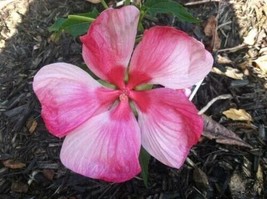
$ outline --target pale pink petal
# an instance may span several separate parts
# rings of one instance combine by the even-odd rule
[[[41,104],[42,108],[41,114],[48,130],[54,135],[58,137],[62,137],[75,128],[80,125],[94,115],[107,110],[115,100],[119,93],[116,91],[110,90],[103,87],[83,70],[73,65],[65,63],[56,63],[54,64],[46,65],[35,75],[33,83],[33,89]]]
[[[185,33],[172,27],[162,27],[156,26],[146,31],[141,42],[135,49],[130,65],[129,87],[134,87],[140,84],[146,83],[159,84],[169,88],[180,89],[190,87],[205,77],[211,69],[213,63],[213,59],[210,53],[206,51],[203,44],[192,37],[189,36]]]
[[[130,59],[133,49],[137,30],[137,26],[139,17],[139,10],[134,6],[126,6],[119,9],[108,9],[102,12],[97,18],[91,25],[88,32],[85,36],[81,37],[81,41],[83,42],[83,50],[82,54],[85,62],[88,66],[98,77],[111,83],[115,84],[119,87],[123,86],[124,75]]]
[[[88,177],[96,179],[99,179],[111,182],[124,182],[136,176],[140,171],[140,167],[138,159],[141,145],[140,130],[137,122],[129,106],[128,102],[122,101],[116,108],[98,115],[90,119],[78,128],[74,130],[71,134],[67,135],[63,143],[60,156],[62,163],[68,168],[75,172]]]
[[[192,92],[191,88],[185,88],[184,91],[185,94],[188,98]]]
[[[138,117],[138,122],[141,129],[142,145],[149,153],[162,163],[171,167],[178,168],[182,166],[192,146],[196,144],[203,130],[203,120],[197,113],[195,106],[191,103],[185,95],[183,90],[175,90],[164,88],[154,89],[149,91],[135,92],[131,92],[131,97],[137,105]]]

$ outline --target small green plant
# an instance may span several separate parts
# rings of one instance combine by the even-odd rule
[[[148,20],[154,18],[159,14],[167,14],[172,15],[181,21],[191,23],[199,23],[199,20],[192,16],[187,10],[187,9],[177,2],[172,0],[145,0],[144,3],[135,1],[132,2],[128,1],[122,1],[112,6],[115,7],[120,6],[131,4],[135,5],[140,11],[140,18],[138,27],[139,31],[143,31],[144,29],[142,24],[144,20]],[[90,25],[100,13],[96,8],[93,8],[93,10],[85,13],[74,14],[69,16],[65,18],[61,18],[57,19],[53,25],[49,29],[50,32],[53,32],[54,36],[58,37],[63,32],[68,33],[74,37],[84,35],[87,31]],[[109,9],[105,1],[98,1],[90,1],[93,3],[102,3],[104,9]]]

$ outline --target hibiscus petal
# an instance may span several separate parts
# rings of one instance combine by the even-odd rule
[[[137,32],[137,27],[139,16],[139,10],[134,6],[126,6],[119,9],[110,9],[103,11],[91,25],[88,32],[85,36],[81,37],[81,41],[83,42],[83,50],[82,54],[85,62],[92,71],[100,78],[116,85],[119,87],[123,87],[124,77],[133,49],[135,41],[135,37]]]
[[[141,42],[139,44],[134,51],[130,66],[129,87],[134,87],[140,84],[146,83],[159,84],[169,88],[180,89],[190,87],[205,77],[211,69],[213,63],[213,59],[210,53],[206,51],[203,44],[192,37],[181,31],[171,27],[162,27],[156,26],[146,31]]]
[[[42,108],[41,114],[48,130],[54,135],[58,137],[62,137],[75,128],[80,125],[94,115],[107,110],[118,96],[118,92],[104,88],[96,81],[92,78],[83,70],[73,65],[65,63],[56,63],[54,64],[46,65],[35,75],[33,83],[33,88],[41,104]]]
[[[129,106],[128,102],[121,102],[115,109],[98,115],[90,119],[78,128],[74,130],[71,134],[67,135],[63,143],[60,156],[62,163],[68,168],[80,174],[91,178],[104,180],[111,182],[124,182],[136,176],[140,171],[140,167],[138,159],[141,145],[140,130],[137,122]]]
[[[163,88],[148,91],[136,92],[131,92],[131,97],[135,102],[137,106],[138,116],[138,122],[141,129],[142,145],[149,153],[162,163],[171,167],[178,168],[182,166],[192,146],[197,143],[203,129],[203,119],[197,114],[197,110],[184,94],[183,90],[175,90]]]

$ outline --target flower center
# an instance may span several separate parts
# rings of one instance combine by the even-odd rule
[[[126,94],[122,93],[122,95],[121,93],[119,97],[120,101],[128,101],[128,96]]]
[[[128,97],[130,93],[128,89],[124,89],[120,91],[122,92],[121,93],[119,97],[120,101],[128,101]]]

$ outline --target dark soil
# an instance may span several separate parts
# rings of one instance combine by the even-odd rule
[[[164,15],[159,17],[157,21],[145,21],[147,27],[155,23],[161,25],[172,25],[187,32],[203,42],[213,53],[215,61],[214,66],[225,73],[227,65],[237,69],[244,75],[243,79],[235,79],[212,72],[205,79],[193,101],[200,110],[216,97],[225,94],[230,94],[230,98],[218,100],[207,109],[204,113],[236,133],[242,140],[251,146],[251,148],[241,146],[225,138],[223,143],[218,139],[211,140],[209,136],[203,136],[199,143],[193,148],[184,166],[179,170],[168,168],[152,158],[149,167],[149,178],[148,187],[144,186],[143,180],[139,177],[122,184],[112,184],[83,177],[68,170],[60,163],[59,156],[62,140],[51,136],[46,129],[40,115],[40,106],[32,90],[32,80],[35,73],[44,65],[58,61],[62,61],[82,66],[81,46],[78,38],[74,39],[64,33],[59,41],[55,42],[48,31],[48,27],[59,17],[66,16],[70,13],[78,13],[90,10],[91,6],[88,2],[81,0],[72,1],[68,0],[55,1],[51,0],[2,0],[0,4],[0,84],[0,184],[0,199],[51,199],[126,198],[169,199],[173,198],[190,199],[218,198],[227,199],[232,198],[236,199],[267,198],[267,153],[266,148],[267,136],[266,132],[267,124],[267,76],[258,68],[254,60],[266,53],[267,15],[264,0],[253,0],[214,1],[193,5],[189,5],[187,1],[183,1],[191,13],[201,19],[203,23],[199,25],[194,25],[183,23],[172,17]],[[252,116],[252,121],[236,121],[228,118],[222,113],[231,108],[244,109]],[[217,24],[212,36],[205,35],[204,28],[211,16],[216,16]],[[242,43],[252,28],[256,28],[256,35],[254,43],[249,45]],[[217,42],[220,37],[221,43]],[[214,34],[218,35],[217,39]]]

